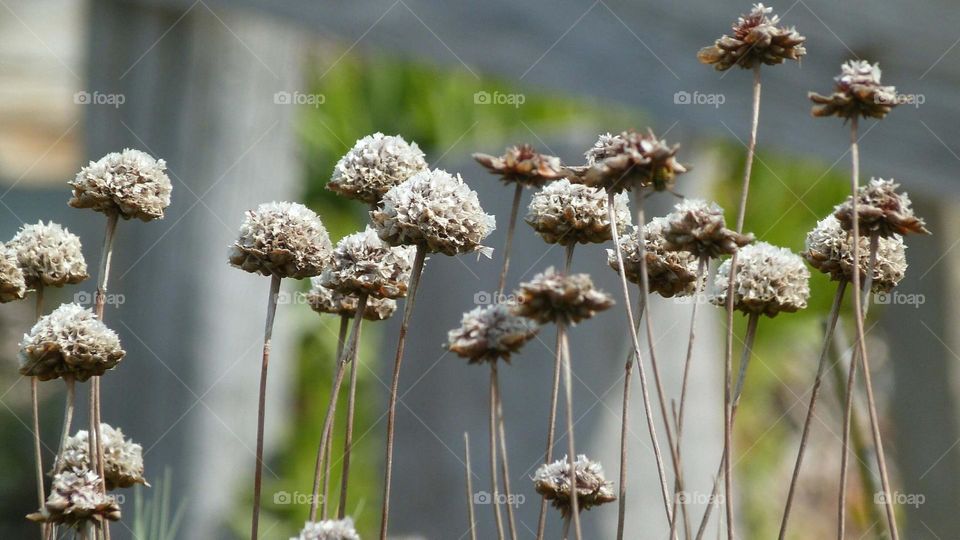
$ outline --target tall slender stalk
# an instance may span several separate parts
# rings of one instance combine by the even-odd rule
[[[39,415],[38,379],[35,377],[30,377],[31,390],[32,418],[32,428],[34,439],[35,468],[36,472],[37,489],[37,493],[39,504],[38,508],[43,508],[46,501],[44,482],[44,475],[42,455],[42,447],[40,434]],[[36,319],[38,322],[43,313],[44,285],[41,283],[36,286]],[[46,537],[48,533],[49,524],[41,523],[41,536]]]
[[[624,305],[634,354],[629,356],[625,365],[623,403],[621,423],[619,493],[617,539],[622,540],[624,532],[624,523],[626,506],[627,456],[627,427],[629,423],[629,404],[631,375],[635,357],[639,374],[642,398],[649,432],[654,452],[665,511],[669,522],[673,522],[669,491],[650,401],[645,370],[641,358],[639,341],[636,322],[632,310],[623,262],[623,257],[616,225],[615,206],[615,193],[609,190],[607,204],[608,220],[611,225],[612,240],[614,245],[624,300]],[[644,241],[637,242],[640,247],[641,272],[644,276],[646,267],[644,248]],[[642,217],[642,210],[638,209],[638,214]],[[641,285],[642,290],[646,292],[646,287]]]
[[[575,439],[574,434],[574,422],[571,357],[569,347],[569,342],[564,323],[558,323],[558,328],[565,330],[561,332],[561,345],[563,362],[565,398],[567,411],[566,418],[566,424],[568,444],[568,463],[569,461],[571,515],[576,539],[581,540],[582,535],[579,512],[580,514],[577,490]]]
[[[851,157],[853,162],[851,179],[852,235],[852,247],[853,267],[856,271],[852,272],[853,294],[856,330],[856,344],[863,370],[869,410],[871,429],[881,481],[888,527],[892,540],[898,540],[899,536],[892,502],[888,471],[880,432],[878,415],[875,400],[865,340],[863,307],[861,301],[859,266],[859,219],[858,208],[859,176],[858,117],[853,117],[851,121]]]
[[[254,497],[251,530],[251,539],[255,540],[258,536],[258,531],[260,508],[260,499],[262,484],[263,452],[266,397],[267,380],[272,334],[281,280],[279,276],[273,275],[271,279],[264,333],[264,339],[259,389],[256,458],[254,484]]]
[[[493,381],[496,386],[495,393],[497,401],[496,405],[497,425],[497,438],[499,445],[499,449],[501,469],[501,473],[503,477],[504,495],[506,503],[508,522],[511,540],[517,540],[517,528],[516,528],[512,493],[510,479],[509,462],[507,456],[507,447],[505,433],[505,423],[503,409],[503,398],[500,387],[498,378],[495,376]]]
[[[390,504],[390,495],[392,475],[396,406],[398,394],[399,378],[406,338],[426,255],[426,247],[421,245],[417,247],[415,258],[411,273],[410,283],[398,340],[391,383],[387,422],[387,433],[385,467],[385,475],[381,519],[380,540],[386,540],[387,536]]]
[[[490,503],[493,507],[497,532],[497,536],[498,540],[504,540],[504,533],[503,522],[499,502],[499,483],[497,473],[497,417],[496,413],[497,401],[497,386],[496,382],[497,374],[496,364],[491,362],[490,388],[489,391],[489,447],[491,474],[491,499]]]
[[[785,540],[790,513],[807,443],[824,372],[827,366],[832,337],[835,330],[846,285],[846,280],[839,280],[837,289],[828,319],[824,342],[820,354],[818,365],[807,412],[799,445],[798,453],[790,484],[779,534],[779,540]]]
[[[337,519],[344,519],[346,515],[347,498],[349,481],[355,417],[359,354],[359,343],[361,338],[362,322],[357,327],[357,345],[350,360],[351,364],[350,383],[345,431],[343,461],[342,465],[340,497],[338,507]]]
[[[321,519],[327,519],[329,502],[329,487],[332,465],[332,451],[325,452],[322,495],[319,502]],[[349,327],[349,316],[341,315],[338,333],[338,339],[335,357],[335,362],[339,362],[342,357]],[[325,444],[327,449],[332,448],[332,441],[334,434],[334,429],[332,424],[331,427],[325,434],[326,439]],[[333,422],[335,425],[335,416]]]
[[[476,529],[476,521],[473,496],[474,495],[472,481],[472,472],[470,454],[469,434],[464,431],[465,462],[466,474],[466,492],[468,505],[469,529],[471,540],[477,540]]]
[[[521,183],[517,182],[516,184],[506,236],[504,251],[504,260],[499,278],[498,291],[498,297],[504,293],[509,266],[513,240],[519,209],[523,187]]]

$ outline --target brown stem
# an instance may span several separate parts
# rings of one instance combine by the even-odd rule
[[[271,279],[264,333],[264,339],[259,389],[256,453],[254,488],[254,497],[251,530],[251,539],[255,540],[258,536],[258,531],[260,508],[260,499],[262,484],[263,452],[267,380],[272,334],[277,305],[277,301],[282,278],[274,274]]]
[[[341,478],[341,488],[338,509],[338,519],[344,519],[346,515],[347,496],[348,490],[353,439],[353,433],[355,418],[359,355],[359,341],[361,337],[362,322],[357,327],[357,345],[350,360],[351,364],[350,383],[345,431],[344,450]]]
[[[575,439],[574,434],[574,421],[571,360],[569,341],[564,323],[558,323],[558,328],[562,329],[561,336],[561,343],[563,363],[565,397],[567,410],[566,419],[566,424],[568,444],[568,456],[570,480],[570,497],[572,521],[576,539],[581,540],[582,536],[579,513],[580,513],[577,491]]]
[[[521,183],[517,182],[514,193],[504,249],[504,259],[499,279],[497,299],[504,293],[510,260],[512,245],[523,187]]]
[[[779,534],[779,540],[785,539],[794,496],[813,419],[821,385],[829,354],[831,339],[834,333],[847,281],[841,280],[838,284],[837,289],[828,318],[827,327],[820,355],[807,413],[804,423],[797,456],[790,484]]]
[[[491,362],[491,372],[489,398],[489,445],[491,476],[491,485],[492,489],[490,502],[493,507],[497,531],[497,536],[498,540],[504,540],[504,535],[503,522],[500,509],[499,484],[497,474],[497,429],[496,422],[497,386],[496,382],[497,374],[496,364]]]
[[[517,540],[517,531],[515,523],[515,519],[508,458],[505,428],[505,422],[503,410],[503,399],[499,383],[498,377],[494,377],[493,381],[495,385],[497,424],[499,449],[501,466],[501,473],[503,477],[504,493],[506,503],[508,522],[511,540]]]
[[[464,431],[465,458],[467,502],[468,502],[469,530],[471,540],[477,540],[476,531],[476,521],[474,505],[474,495],[472,481],[472,472],[470,454],[469,434]]]
[[[554,370],[551,391],[551,403],[549,413],[547,439],[544,463],[548,464],[552,462],[558,399],[559,393],[560,379],[562,368],[562,330],[561,325],[557,325],[557,332],[555,348],[555,355]],[[543,540],[545,531],[545,523],[547,507],[547,500],[541,497],[540,514],[539,512],[538,525],[537,540]]]
[[[37,488],[37,492],[39,504],[38,508],[43,508],[46,501],[44,482],[44,475],[42,455],[42,446],[40,434],[39,415],[38,379],[31,376],[32,429],[34,438],[34,446]],[[38,322],[43,313],[44,285],[41,283],[36,286],[36,319]],[[47,537],[49,525],[41,522],[41,537]]]
[[[332,452],[326,452],[323,467],[324,467],[323,480],[322,495],[319,502],[320,506],[320,515],[322,520],[326,520],[328,515],[329,487],[332,464]],[[340,319],[340,323],[338,331],[338,341],[336,349],[335,362],[339,362],[340,358],[342,357],[349,327],[349,317],[343,314]],[[325,433],[326,440],[325,444],[327,448],[331,448],[334,429],[332,428]]]
[[[417,248],[408,289],[408,295],[400,328],[391,383],[387,422],[385,473],[381,519],[380,540],[387,540],[389,510],[392,475],[396,404],[398,393],[399,379],[406,337],[421,276],[426,255],[426,247],[420,244]]]

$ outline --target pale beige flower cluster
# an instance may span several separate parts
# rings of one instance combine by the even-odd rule
[[[307,522],[299,535],[289,540],[360,540],[360,537],[354,527],[354,523],[350,517],[340,520],[325,520],[317,522]]]
[[[468,359],[470,363],[494,362],[501,359],[509,362],[511,354],[518,352],[523,345],[535,336],[540,326],[528,318],[514,314],[509,306],[502,304],[493,304],[486,306],[481,306],[463,314],[460,327],[448,331],[447,348],[460,356]]]
[[[784,248],[774,246],[765,242],[759,242],[741,248],[738,254],[738,261],[733,290],[734,308],[748,314],[762,314],[772,317],[781,312],[793,312],[805,308],[810,294],[809,283],[809,273],[801,257]],[[725,305],[729,281],[731,261],[729,258],[721,264],[717,271],[710,301],[719,306]]]
[[[526,222],[548,243],[566,246],[575,244],[600,243],[608,241],[612,238],[607,205],[608,201],[607,192],[602,188],[594,188],[581,184],[573,184],[564,178],[550,183],[534,194],[528,207]],[[628,200],[626,194],[621,193],[615,196],[614,210],[618,233],[623,234],[630,222],[630,214],[627,204]]]
[[[584,455],[578,455],[574,463],[574,472],[576,480],[576,494],[579,511],[583,511],[616,500],[616,496],[612,489],[612,483],[605,479],[603,469],[599,462],[591,461]],[[569,456],[565,457],[554,462],[540,466],[535,473],[533,479],[535,490],[546,499],[566,517],[572,512],[572,491]]]
[[[724,255],[732,255],[739,248],[753,241],[752,235],[743,235],[726,227],[723,210],[718,204],[698,199],[686,199],[674,206],[674,211],[666,216],[666,226],[663,230],[666,250],[676,251],[688,251],[697,258],[718,258]]]
[[[125,149],[119,153],[113,152],[81,169],[73,181],[68,183],[73,187],[73,196],[69,201],[69,205],[76,208],[88,208],[108,214],[116,214],[125,219],[136,218],[145,221],[163,218],[165,209],[169,206],[172,189],[171,181],[165,172],[166,165],[163,159],[158,160],[139,150]]]
[[[54,475],[48,497],[41,511],[26,516],[30,521],[62,524],[70,526],[83,527],[90,523],[100,523],[106,520],[113,521],[120,519],[120,508],[113,498],[100,491],[101,479],[97,474],[87,469],[69,469]]]
[[[644,234],[643,257],[646,261],[649,291],[668,298],[676,296],[687,296],[696,292],[697,267],[698,263],[697,258],[688,251],[668,251],[664,232],[669,225],[665,217],[655,217],[640,229],[636,229],[619,239],[625,274],[628,280],[637,284],[641,283],[641,248],[639,237]],[[607,260],[610,267],[619,272],[619,267],[615,250],[607,249]]]
[[[41,318],[21,340],[19,355],[21,375],[37,377],[41,381],[64,377],[70,377],[83,382],[93,376],[99,376],[113,368],[123,359],[125,352],[121,347],[117,334],[96,317],[92,311],[76,304],[68,303],[60,306],[51,313]]]
[[[368,226],[365,230],[346,236],[340,240],[333,250],[329,263],[322,272],[320,281],[322,285],[348,295],[366,295],[376,298],[400,298],[406,295],[411,270],[414,248],[407,246],[391,247],[379,238],[376,232]]]
[[[16,253],[3,244],[0,244],[0,303],[5,303],[17,300],[23,299],[26,293],[27,288],[24,274],[19,265]]]
[[[830,276],[832,280],[842,280],[853,281],[852,233],[844,230],[835,216],[831,215],[817,223],[816,227],[807,234],[805,251],[801,254],[813,267]],[[904,276],[907,268],[905,251],[906,247],[901,236],[896,234],[878,239],[876,261],[873,272],[872,291],[877,292],[888,292],[894,288]],[[861,282],[865,281],[870,262],[870,239],[861,235],[859,251],[859,269]]]
[[[903,235],[914,233],[919,234],[930,234],[923,220],[915,215],[908,194],[896,192],[900,185],[891,180],[885,180],[881,178],[874,178],[867,184],[859,188],[857,202],[857,214],[859,218],[859,230],[861,235],[867,236],[877,234],[882,237],[889,237],[896,234]],[[836,207],[834,214],[844,229],[851,230],[853,226],[853,212],[852,197],[848,197],[844,202]]]
[[[22,270],[28,287],[49,286],[59,287],[70,284],[79,283],[88,278],[87,267],[82,251],[80,239],[60,225],[52,222],[46,223],[40,221],[36,224],[25,224],[7,245],[16,255],[18,264]]]
[[[608,309],[614,303],[611,296],[595,288],[589,274],[580,274],[564,275],[552,267],[534,276],[530,281],[521,283],[516,293],[517,302],[513,308],[515,313],[542,324],[554,322],[571,325],[592,317],[598,312]]]
[[[301,278],[319,275],[329,258],[332,248],[326,228],[316,214],[302,204],[289,202],[272,202],[262,204],[255,210],[246,212],[246,217],[241,226],[238,239],[229,250],[229,264],[246,271],[271,276]]]
[[[100,423],[104,465],[104,477],[107,490],[130,487],[139,484],[147,484],[144,475],[144,465],[141,445],[125,438],[121,430],[104,423]],[[89,450],[89,438],[87,430],[81,430],[65,440],[62,451],[56,460],[52,475],[74,469],[90,469]]]
[[[330,314],[354,318],[360,301],[356,295],[341,293],[323,286],[319,277],[313,277],[311,281],[311,288],[306,296],[308,303],[315,312],[322,314]],[[397,308],[396,299],[369,297],[362,316],[365,320],[376,321],[384,320],[393,315]]]
[[[371,204],[376,204],[388,190],[406,180],[415,174],[428,168],[424,154],[415,142],[407,143],[402,137],[385,135],[378,132],[360,139],[337,163],[327,188],[347,198],[354,199]]]

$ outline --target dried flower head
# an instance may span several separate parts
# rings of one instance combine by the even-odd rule
[[[867,236],[877,234],[882,237],[889,237],[896,234],[903,235],[912,233],[929,234],[922,219],[915,216],[907,192],[897,193],[899,185],[892,180],[885,180],[881,178],[873,178],[867,185],[859,187],[857,203],[857,210],[860,234]],[[853,226],[853,216],[852,197],[848,197],[846,201],[836,207],[834,213],[844,229],[851,230]]]
[[[327,231],[317,214],[301,204],[288,202],[272,202],[260,204],[256,210],[247,212],[240,229],[238,240],[231,247],[229,253],[230,264],[247,272],[297,278],[312,277],[320,274],[330,255],[332,248]]]
[[[771,14],[773,10],[759,3],[754,5],[750,13],[741,15],[732,26],[732,35],[724,35],[711,46],[702,48],[697,55],[700,63],[711,64],[719,71],[724,71],[736,65],[746,69],[764,64],[771,65],[781,64],[786,60],[798,60],[807,53],[803,45],[806,39],[792,27],[777,26],[780,21],[779,16]]]
[[[581,243],[602,243],[611,239],[612,233],[610,228],[607,205],[608,199],[607,192],[602,188],[594,188],[581,184],[572,184],[566,178],[549,184],[534,194],[528,207],[528,213],[525,220],[548,243],[566,246]],[[626,194],[616,194],[614,209],[619,233],[623,233],[629,224],[630,218]]]
[[[27,288],[24,274],[19,265],[17,255],[13,250],[0,243],[0,303],[6,303],[24,298]]]
[[[68,376],[84,382],[92,376],[100,376],[117,365],[124,358],[125,352],[121,347],[118,336],[94,315],[92,311],[71,302],[60,306],[48,315],[41,317],[21,341],[19,355],[21,375],[36,377],[42,381]]]
[[[481,207],[476,192],[472,191],[459,175],[453,176],[443,170],[436,169],[418,173],[403,183],[391,189],[383,197],[381,207],[370,212],[372,221],[381,239],[394,246],[407,245],[423,246],[428,252],[452,255],[486,249],[480,244],[495,228],[494,216],[485,214]]]
[[[315,312],[346,316],[352,318],[356,313],[358,306],[358,296],[351,294],[344,294],[322,286],[320,277],[315,277],[310,279],[312,286],[306,297],[309,304]],[[363,316],[364,320],[377,321],[384,320],[392,316],[397,308],[397,303],[394,299],[368,297]]]
[[[858,116],[882,119],[899,102],[895,87],[880,85],[881,73],[878,65],[861,60],[850,60],[841,65],[841,74],[834,78],[835,86],[833,93],[827,97],[813,92],[808,93],[808,97],[814,103],[812,114],[817,117],[836,116],[846,119],[850,119]]]
[[[70,469],[54,475],[49,495],[41,511],[26,516],[32,521],[37,522],[54,523],[80,527],[92,522],[100,523],[105,520],[115,521],[121,518],[120,508],[113,498],[100,492],[101,479],[97,474],[87,469]]]
[[[40,286],[60,286],[79,283],[88,277],[86,263],[82,253],[80,239],[60,225],[52,222],[45,224],[41,221],[33,225],[24,225],[6,246],[15,252],[19,265],[23,271],[27,286],[33,288]]]
[[[590,460],[584,455],[578,455],[574,463],[578,509],[582,511],[616,500],[616,496],[611,488],[612,483],[606,480],[600,463]],[[572,510],[571,498],[570,467],[569,459],[567,455],[564,458],[549,464],[540,465],[533,478],[535,490],[545,498],[551,502],[554,507],[560,510],[563,516],[568,516]]]
[[[386,136],[379,132],[360,139],[337,163],[327,188],[345,197],[371,204],[376,204],[388,190],[406,180],[415,174],[428,168],[424,155],[415,142],[408,143],[400,136]]]
[[[74,180],[68,184],[73,187],[73,196],[68,203],[73,208],[88,208],[107,214],[115,213],[124,219],[137,218],[143,221],[149,221],[163,218],[165,208],[169,206],[172,187],[170,180],[165,171],[166,165],[163,159],[158,160],[146,153],[138,150],[125,149],[120,153],[111,153],[81,169]]]
[[[833,281],[844,280],[852,281],[853,273],[852,234],[844,229],[833,214],[817,223],[816,227],[807,234],[805,251],[801,254],[811,265],[829,276]],[[878,247],[873,274],[872,288],[873,292],[888,292],[894,288],[904,276],[907,268],[904,242],[900,235],[895,234],[889,237],[878,238]],[[865,280],[870,263],[869,250],[870,239],[861,235],[860,244],[859,270],[861,283]]]
[[[513,309],[516,314],[533,320],[541,324],[553,322],[571,325],[592,317],[598,312],[608,309],[614,302],[611,296],[595,288],[589,274],[578,274],[564,275],[552,267],[534,276],[531,281],[522,283],[516,292],[517,302]]]
[[[765,242],[759,242],[741,248],[738,253],[738,262],[734,285],[734,308],[748,314],[763,314],[772,317],[781,312],[793,312],[806,307],[810,292],[809,287],[809,273],[801,257],[784,248],[774,246]],[[711,301],[716,305],[725,306],[731,260],[727,259],[717,269]]]
[[[753,236],[740,234],[726,227],[722,208],[715,203],[697,199],[685,199],[674,207],[674,211],[666,216],[666,227],[663,231],[666,249],[673,251],[688,251],[696,257],[718,258],[722,255],[729,255],[753,241]]]
[[[340,240],[333,251],[330,264],[325,268],[321,276],[321,285],[343,293],[359,295],[364,294],[377,298],[399,298],[406,295],[412,264],[413,248],[406,246],[391,247],[381,240],[373,229],[367,226],[364,231],[346,236]]]
[[[460,327],[449,331],[446,347],[452,352],[468,359],[470,363],[494,362],[500,359],[509,362],[511,354],[517,352],[524,344],[535,336],[540,326],[528,318],[513,314],[511,308],[503,304],[492,304],[487,306],[477,307],[463,314]]]
[[[104,479],[108,490],[130,487],[137,484],[148,485],[143,475],[144,465],[141,446],[129,439],[125,439],[121,430],[104,423],[100,424],[104,457]],[[65,440],[62,452],[57,457],[50,476],[69,470],[90,468],[89,453],[89,438],[87,430],[81,430]]]
[[[360,540],[360,536],[355,529],[352,519],[348,517],[341,520],[325,520],[317,522],[306,522],[304,527],[298,536],[290,539],[293,540]]]
[[[564,177],[561,162],[558,157],[538,153],[531,145],[523,144],[507,148],[504,154],[499,157],[481,153],[473,153],[473,158],[490,172],[499,175],[504,183],[518,183],[526,186],[539,187],[549,182]]]
[[[666,249],[666,240],[663,233],[667,226],[667,220],[663,217],[655,217],[642,228],[644,239],[643,251],[646,262],[649,291],[657,293],[664,297],[689,296],[696,292],[697,269],[698,263],[697,258],[692,253],[685,251],[670,251]],[[639,240],[639,229],[634,228],[630,233],[620,238],[620,244],[626,276],[631,282],[639,284],[641,280],[641,254]],[[607,253],[608,264],[616,271],[620,271],[615,251],[608,248]]]
[[[657,191],[672,190],[677,175],[687,172],[688,168],[675,160],[680,145],[668,145],[666,141],[657,138],[649,128],[646,134],[631,130],[615,135],[606,134],[600,136],[594,147],[586,152],[587,166],[582,168],[568,169],[577,181],[593,187],[602,187],[609,191],[619,192],[650,187]]]

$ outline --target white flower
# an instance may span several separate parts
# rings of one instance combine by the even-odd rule
[[[100,491],[101,480],[97,474],[87,469],[70,469],[54,475],[50,492],[44,505],[39,512],[28,515],[27,518],[35,522],[58,523],[71,526],[84,527],[91,522],[99,523],[105,520],[115,521],[120,519],[120,509],[117,503]]]
[[[79,283],[88,277],[86,263],[82,253],[80,239],[60,225],[52,222],[45,224],[41,221],[36,224],[24,225],[6,246],[15,252],[18,263],[22,270],[28,287],[35,288],[39,286],[60,286]]]
[[[739,248],[753,241],[752,235],[742,235],[726,227],[722,208],[715,203],[697,199],[686,199],[674,206],[674,211],[666,215],[666,226],[663,232],[666,250],[688,251],[698,258],[704,257],[715,258],[720,256],[733,254]]]
[[[529,318],[539,323],[560,322],[570,325],[592,317],[598,312],[605,310],[613,305],[613,299],[606,293],[595,288],[589,274],[578,274],[564,275],[551,267],[536,275],[528,282],[523,282],[515,293],[517,302],[513,309],[516,314]]]
[[[656,292],[665,297],[687,296],[695,293],[698,261],[695,256],[687,251],[667,251],[664,231],[667,226],[667,219],[663,217],[655,217],[642,228],[644,239],[644,257],[646,261],[649,292]],[[626,276],[631,282],[639,284],[641,280],[641,260],[639,238],[639,232],[635,227],[632,232],[620,238],[620,244]],[[619,268],[615,250],[607,249],[607,260],[610,267],[618,272]]]
[[[293,537],[291,540],[360,540],[360,536],[355,529],[352,519],[348,517],[341,520],[325,520],[317,522],[306,522],[304,528],[297,537]]]
[[[616,496],[611,488],[611,482],[606,481],[601,464],[590,460],[584,455],[578,455],[574,463],[578,507],[580,511],[588,510],[593,507],[616,500]],[[566,516],[572,511],[571,498],[570,467],[569,456],[563,458],[552,463],[541,465],[537,470],[533,478],[536,491],[548,500]]]
[[[100,376],[117,365],[124,358],[125,352],[121,347],[118,336],[94,315],[92,311],[71,302],[60,306],[51,313],[41,318],[21,340],[19,355],[21,375],[36,377],[43,381],[69,375],[79,381],[84,381],[93,376]]]
[[[332,249],[327,231],[317,214],[301,204],[288,202],[272,202],[262,204],[254,211],[248,211],[240,229],[238,240],[231,247],[229,253],[230,264],[247,272],[284,277],[302,278],[319,275],[327,261]]]
[[[5,303],[24,298],[26,291],[26,284],[24,274],[18,263],[18,259],[14,251],[0,243],[0,303]]]
[[[136,218],[146,221],[163,218],[165,208],[169,206],[172,187],[170,180],[165,172],[166,165],[163,159],[158,160],[146,153],[138,150],[125,149],[120,153],[111,153],[81,169],[74,181],[68,183],[73,187],[73,195],[68,204],[76,208],[88,208],[108,214],[116,213],[125,219]]]
[[[324,270],[321,276],[321,285],[345,294],[366,295],[378,298],[399,298],[406,295],[411,269],[414,248],[406,246],[391,247],[381,240],[373,229],[368,226],[365,230],[346,236],[339,241],[332,253],[330,263]]]
[[[144,466],[141,445],[125,438],[121,430],[104,423],[100,424],[104,457],[104,476],[107,490],[130,487],[136,484],[148,484],[143,476]],[[55,461],[53,474],[73,469],[90,468],[89,451],[89,436],[87,430],[79,430],[75,435],[67,438],[62,451]]]
[[[581,184],[571,184],[566,178],[550,183],[534,194],[528,207],[526,222],[547,242],[566,246],[578,243],[604,243],[612,238],[607,208],[608,194],[603,188],[594,188]],[[627,205],[628,199],[626,194],[621,193],[615,196],[614,212],[619,234],[625,231],[630,221],[630,215]]]
[[[792,312],[805,308],[810,294],[809,283],[809,272],[803,263],[803,259],[786,248],[777,247],[764,242],[759,242],[739,249],[738,262],[734,285],[734,308],[749,314],[764,314],[772,317],[781,312]],[[718,268],[711,300],[716,305],[724,306],[729,282],[730,260],[728,259]]]
[[[356,313],[359,301],[357,296],[352,294],[344,294],[323,286],[319,277],[315,277],[310,279],[312,286],[306,297],[309,304],[314,311],[321,314],[333,314],[352,318]],[[397,308],[396,300],[385,298],[368,297],[363,316],[364,320],[377,321],[384,320],[392,316]]]
[[[377,203],[389,189],[403,182],[416,173],[428,169],[424,155],[415,142],[408,143],[400,136],[386,136],[378,132],[357,141],[352,149],[345,154],[337,163],[327,188],[345,197],[373,204]]]
[[[470,363],[493,362],[501,358],[509,362],[510,355],[516,352],[539,331],[539,326],[532,320],[513,314],[508,306],[501,304],[494,304],[487,306],[477,307],[463,314],[460,327],[448,331],[447,348],[460,356],[468,359]]]
[[[832,280],[844,279],[850,281],[853,277],[852,234],[844,229],[833,214],[818,223],[806,238],[806,248],[802,255],[810,264],[822,272],[830,275]],[[878,237],[876,262],[873,273],[872,291],[877,292],[888,292],[895,287],[904,276],[907,268],[904,243],[901,235],[895,234],[889,237]],[[860,279],[865,281],[870,262],[870,237],[860,236],[859,259]]]

